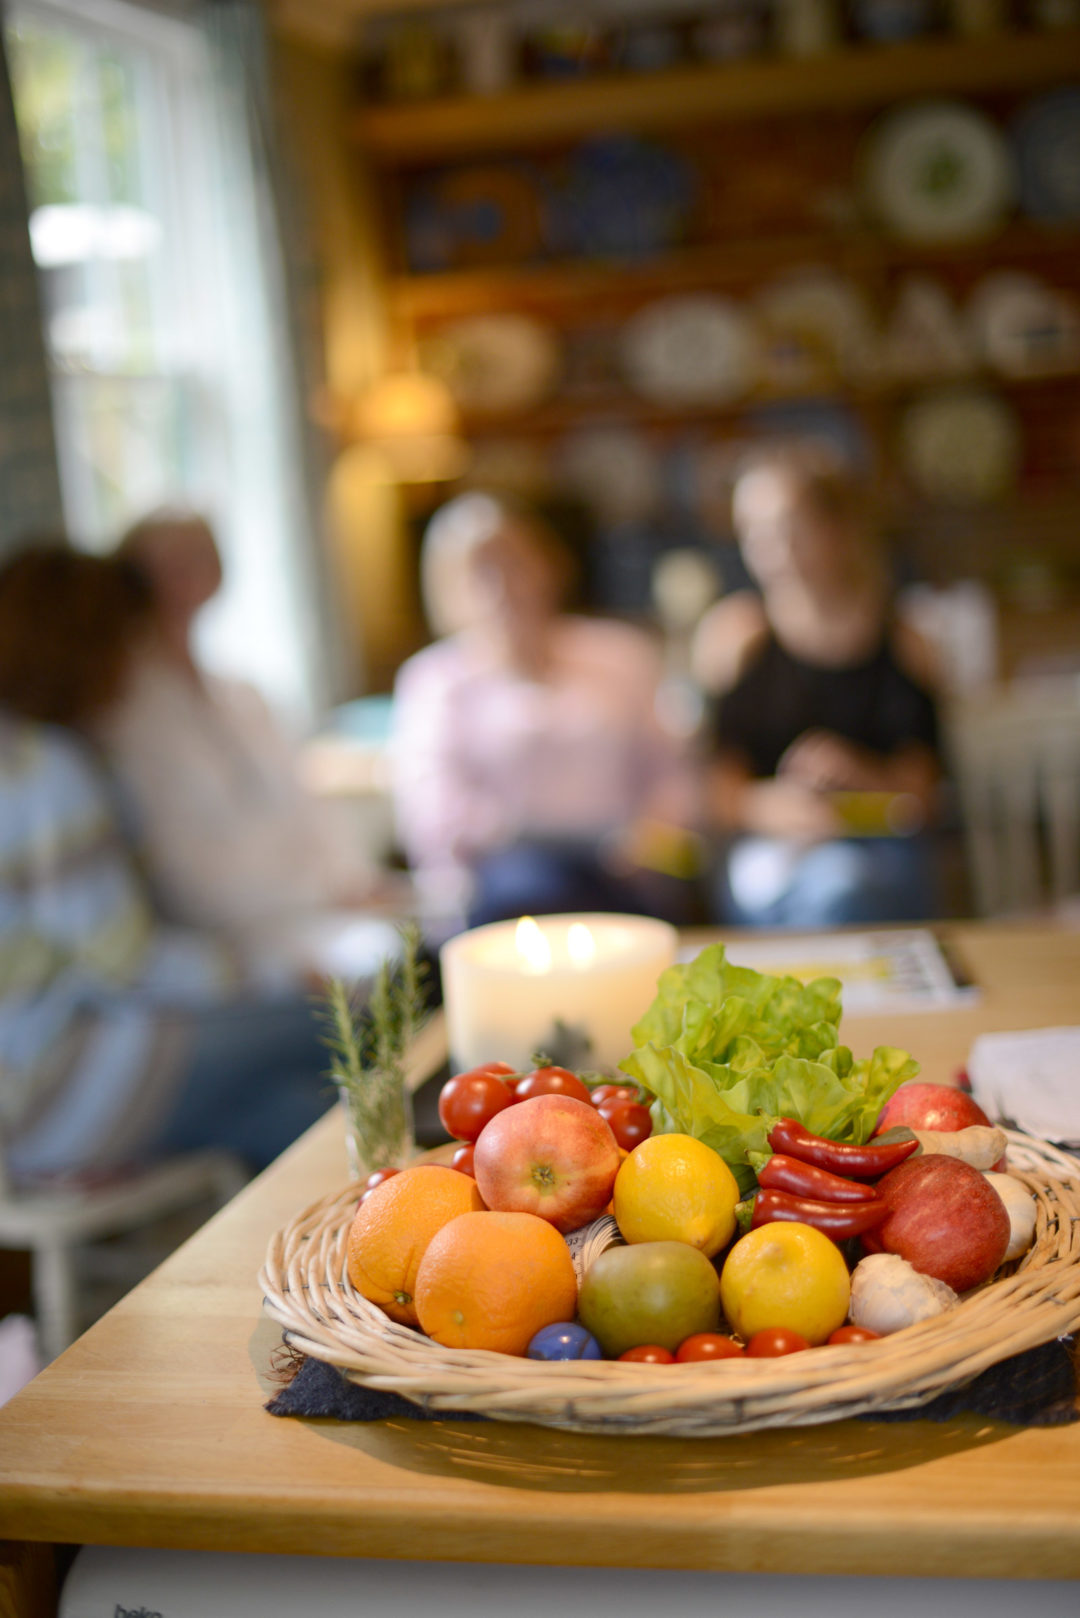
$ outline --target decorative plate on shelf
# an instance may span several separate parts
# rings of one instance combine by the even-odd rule
[[[999,271],[984,277],[978,284],[969,303],[968,314],[974,341],[984,362],[1007,377],[1021,378],[1058,375],[1080,370],[1080,308],[1072,297],[1050,286],[1034,275],[1016,271]]]
[[[933,27],[935,6],[932,0],[852,0],[851,13],[859,37],[885,43],[891,43],[918,37],[928,32]]]
[[[897,236],[913,242],[945,242],[977,239],[999,228],[1015,197],[1015,177],[1010,148],[994,124],[983,114],[963,103],[943,100],[916,103],[886,115],[869,133],[864,154],[864,190],[872,212]]]
[[[535,183],[524,168],[511,164],[458,167],[409,188],[405,211],[406,254],[412,271],[421,273],[443,271],[466,266],[522,262],[535,256],[540,246],[539,207]]]
[[[882,341],[881,356],[886,373],[896,380],[929,379],[960,376],[975,368],[975,345],[948,289],[934,278],[924,275],[908,275],[900,284]]]
[[[544,209],[545,233],[550,250],[559,255],[577,257],[631,257],[672,247],[683,239],[696,201],[698,182],[693,168],[681,155],[660,145],[633,137],[618,136],[588,141],[572,152],[561,175],[551,183]]]
[[[1013,135],[1019,168],[1021,205],[1030,217],[1048,222],[1063,223],[1080,221],[1080,88],[1071,87],[1052,91],[1031,101],[1017,119],[1013,127]]]
[[[543,401],[555,387],[561,370],[561,350],[556,335],[544,324],[523,314],[505,313],[472,317],[449,325],[420,344],[422,368],[444,380],[462,410],[495,415],[527,411]]]
[[[1007,494],[1015,484],[1020,468],[1023,450],[1020,428],[1011,407],[996,394],[977,388],[957,388],[928,396],[911,405],[902,419],[901,440],[904,463],[914,483],[926,498],[953,504],[981,504]]]
[[[743,396],[758,378],[758,339],[753,325],[739,305],[729,299],[706,295],[665,297],[646,306],[628,321],[619,344],[623,369],[633,389],[652,402],[669,408],[721,406]]]
[[[644,435],[630,428],[599,427],[571,434],[561,445],[556,458],[557,473],[560,481],[584,499],[604,521],[618,523],[645,519],[655,512],[661,493],[661,467],[654,449]]]
[[[780,277],[764,290],[755,303],[762,327],[763,370],[769,383],[780,389],[812,386],[840,379],[859,380],[872,372],[876,356],[876,336],[872,311],[861,289],[847,278],[827,269],[804,269]]]

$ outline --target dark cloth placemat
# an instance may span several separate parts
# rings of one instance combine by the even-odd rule
[[[430,1420],[487,1421],[488,1417],[465,1412],[450,1414],[446,1412],[429,1410],[393,1393],[365,1388],[352,1383],[335,1367],[313,1358],[303,1358],[295,1377],[264,1407],[273,1415],[369,1422],[396,1417],[405,1417],[421,1421]]]
[[[990,1367],[964,1387],[944,1393],[930,1403],[916,1409],[875,1413],[858,1419],[894,1422],[925,1420],[941,1422],[966,1414],[975,1414],[1020,1426],[1052,1427],[1077,1421],[1077,1385],[1070,1338],[1061,1338]],[[392,1393],[363,1388],[351,1383],[336,1368],[313,1358],[304,1358],[292,1380],[265,1407],[273,1415],[369,1422],[396,1417],[420,1420],[485,1421],[490,1418],[468,1412],[432,1411]]]
[[[1069,1424],[1080,1419],[1077,1403],[1077,1377],[1074,1359],[1074,1338],[1064,1336],[989,1367],[966,1386],[945,1392],[928,1404],[914,1410],[885,1412],[864,1418],[889,1422],[920,1419],[942,1422],[964,1414],[974,1414],[1020,1426],[1049,1427]]]

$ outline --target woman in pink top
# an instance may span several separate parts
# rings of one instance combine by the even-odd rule
[[[571,568],[560,544],[536,515],[487,494],[469,493],[438,512],[425,537],[424,580],[430,618],[436,626],[455,630],[408,661],[399,672],[395,693],[395,772],[398,833],[411,864],[433,902],[446,910],[465,905],[471,924],[509,916],[577,909],[668,911],[672,901],[627,853],[641,846],[643,827],[685,822],[689,795],[684,768],[655,711],[661,661],[649,637],[628,625],[562,613]]]

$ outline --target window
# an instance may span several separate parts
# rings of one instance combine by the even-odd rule
[[[294,380],[282,337],[288,318],[275,304],[280,284],[262,230],[258,181],[242,118],[208,39],[195,24],[120,0],[19,0],[8,9],[7,38],[31,210],[31,242],[41,280],[66,522],[76,544],[107,549],[127,524],[157,504],[182,501],[206,511],[217,528],[226,564],[227,587],[206,616],[202,648],[212,663],[252,676],[277,699],[307,709],[318,681],[314,571],[296,446]]]

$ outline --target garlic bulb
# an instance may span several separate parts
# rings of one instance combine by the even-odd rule
[[[958,1302],[958,1295],[944,1282],[919,1272],[906,1260],[896,1255],[883,1253],[866,1256],[854,1269],[851,1285],[850,1319],[853,1323],[882,1335],[887,1335],[942,1312]]]
[[[1001,1197],[1010,1219],[1010,1241],[1004,1257],[1005,1261],[1017,1258],[1027,1251],[1031,1245],[1034,1236],[1037,1212],[1035,1199],[1022,1183],[1008,1174],[988,1172],[983,1176]]]

